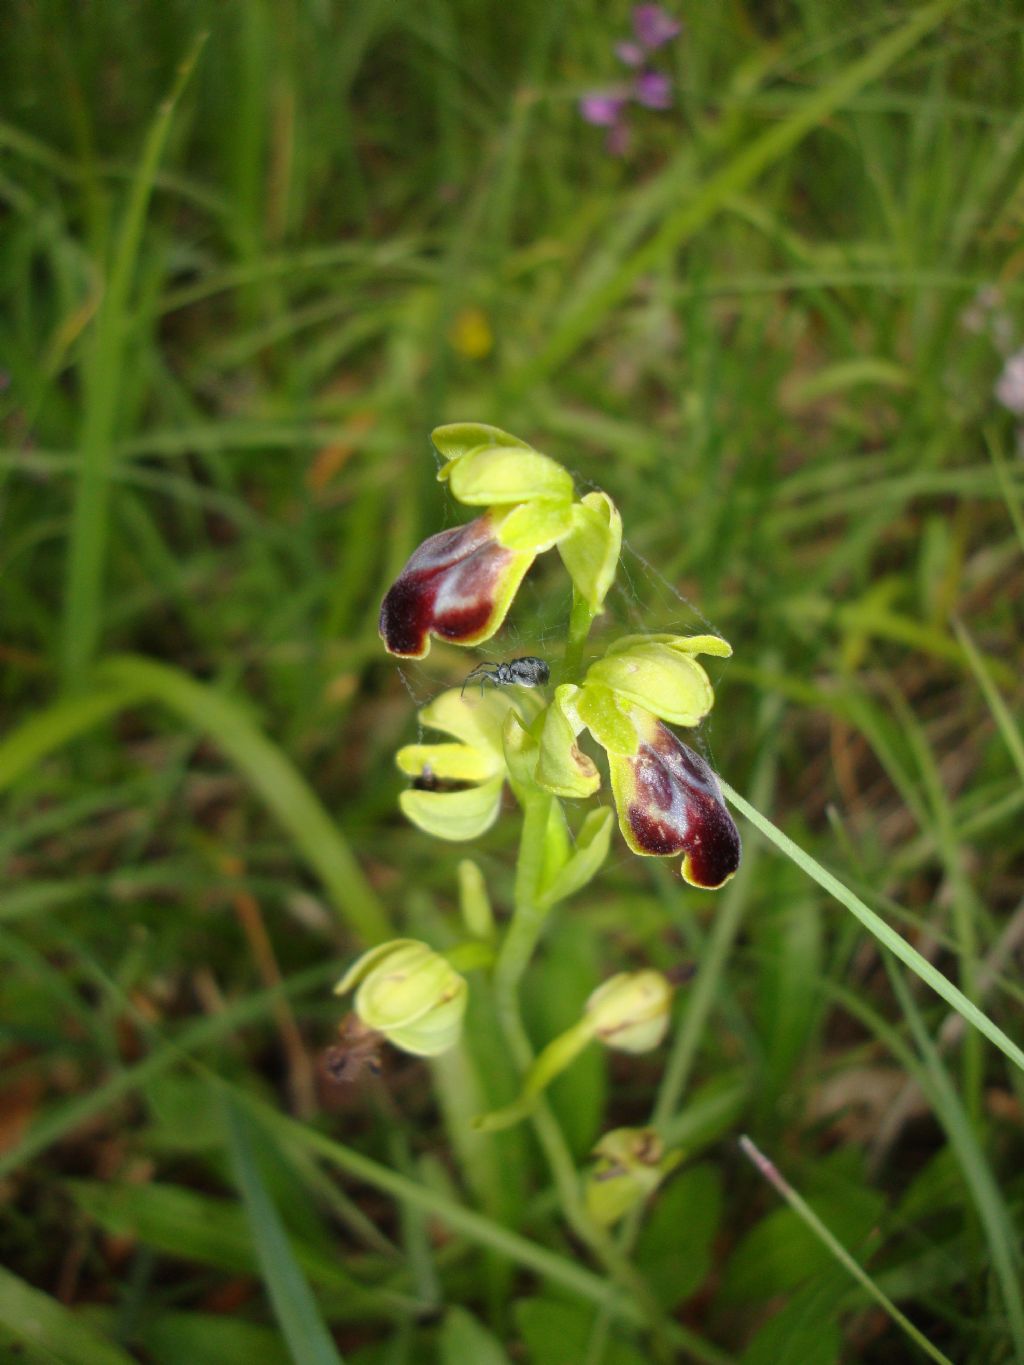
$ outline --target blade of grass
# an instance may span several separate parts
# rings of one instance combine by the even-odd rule
[[[919,1056],[901,1035],[857,994],[833,982],[824,983],[826,991],[879,1038],[921,1087],[945,1131],[971,1195],[988,1243],[992,1264],[1001,1287],[1018,1359],[1024,1359],[1024,1306],[1021,1299],[1020,1274],[1020,1253],[1016,1231],[1001,1197],[999,1187],[953,1085],[930,1038],[908,988],[891,960],[887,965],[891,981],[917,1045]]]
[[[0,742],[0,791],[10,786],[25,773],[33,769],[49,754],[138,700],[141,694],[139,690],[122,686],[58,702],[31,716]]]
[[[569,307],[547,343],[513,378],[514,392],[526,391],[568,359],[597,327],[612,308],[626,297],[636,281],[683,245],[719,211],[732,196],[745,188],[854,94],[881,75],[911,49],[954,8],[960,0],[941,0],[920,10],[912,19],[876,44],[863,58],[847,67],[837,76],[808,97],[796,113],[753,140],[698,190],[694,197],[668,216],[652,238],[630,256],[608,282],[575,306]]]
[[[1005,744],[1020,777],[1024,782],[1024,740],[996,684],[989,666],[975,644],[973,639],[961,621],[953,617],[951,624],[971,668],[974,673]]]
[[[818,1238],[912,1341],[928,1356],[942,1365],[954,1365],[947,1356],[934,1346],[888,1297],[835,1237],[812,1209],[784,1178],[771,1161],[761,1153],[748,1136],[742,1135],[739,1140],[740,1148],[757,1169]]]
[[[841,882],[768,820],[725,782],[720,780],[726,799],[787,857],[853,914],[876,939],[886,947],[970,1023],[988,1038],[1019,1068],[1024,1072],[1024,1052],[952,983]]]
[[[118,687],[128,688],[166,705],[170,710],[209,735],[240,770],[270,808],[322,880],[344,920],[367,942],[385,941],[390,931],[387,915],[334,822],[289,758],[254,725],[237,702],[173,667],[139,657],[121,656],[105,660],[97,671],[100,677]]]
[[[196,65],[207,34],[197,36],[150,128],[132,187],[87,358],[84,379],[85,395],[77,482],[68,548],[61,659],[63,682],[68,691],[81,691],[99,640],[104,567],[109,515],[113,442],[125,355],[128,304],[148,206],[158,168],[170,131],[174,109]]]
[[[890,961],[887,965],[892,984],[909,1025],[923,1062],[920,1075],[931,1103],[944,1127],[974,1201],[988,1244],[994,1272],[999,1283],[1018,1360],[1024,1360],[1024,1303],[1020,1282],[1021,1259],[1019,1239],[997,1182],[979,1141],[978,1132],[960,1098],[922,1019],[911,993],[897,968]]]
[[[295,1360],[307,1365],[342,1365],[342,1360],[324,1322],[309,1285],[297,1262],[285,1229],[261,1176],[246,1119],[225,1094],[223,1100],[229,1150],[237,1182],[241,1191],[264,1281],[283,1334]]]
[[[386,914],[345,841],[314,793],[285,754],[259,731],[236,703],[172,667],[143,659],[126,656],[105,661],[98,673],[112,684],[109,690],[59,702],[30,718],[0,744],[0,790],[9,785],[48,754],[119,710],[146,699],[157,700],[214,739],[269,806],[323,882],[341,914],[354,931],[371,943],[388,938],[390,930]]]
[[[32,1287],[4,1268],[0,1266],[0,1320],[10,1332],[31,1349],[50,1353],[64,1365],[132,1365],[132,1358],[119,1347],[101,1337],[84,1321],[66,1307],[43,1292]]]
[[[1019,492],[1014,486],[1011,474],[996,433],[992,428],[986,428],[984,434],[986,442],[1002,495],[1022,549],[1024,549],[1024,510]]]
[[[294,975],[279,988],[260,992],[231,1005],[216,1015],[201,1019],[185,1028],[174,1039],[164,1039],[144,1060],[126,1068],[93,1089],[87,1089],[78,1097],[47,1111],[31,1128],[19,1144],[0,1156],[0,1180],[121,1099],[194,1052],[218,1041],[238,1028],[269,1016],[278,997],[298,998],[315,990],[324,990],[337,972],[336,964],[328,962]],[[131,1002],[125,997],[121,1002],[129,1007]]]

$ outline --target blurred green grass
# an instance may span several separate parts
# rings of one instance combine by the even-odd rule
[[[1024,342],[1021,5],[694,5],[667,56],[676,107],[636,113],[632,153],[618,161],[576,111],[581,93],[613,82],[628,6],[250,0],[248,4],[10,1],[0,18],[0,549],[4,820],[0,826],[3,1086],[0,1330],[33,1360],[280,1361],[305,1327],[323,1350],[325,1321],[344,1360],[459,1360],[503,1349],[543,1365],[557,1340],[582,1340],[589,1363],[635,1358],[638,1308],[578,1261],[526,1136],[467,1137],[466,1115],[510,1096],[514,1080],[479,1001],[475,1051],[434,1069],[395,1059],[384,1089],[341,1095],[319,1088],[311,1059],[330,1041],[338,1010],[324,987],[375,924],[451,938],[457,849],[434,846],[397,819],[392,751],[414,731],[413,703],[376,639],[377,603],[412,546],[451,515],[434,480],[427,431],[466,416],[517,431],[614,496],[626,518],[628,581],[609,614],[652,631],[707,619],[735,645],[707,736],[716,766],[1020,1040],[1022,476],[1013,421],[992,396],[1007,351]],[[902,1361],[906,1341],[739,1160],[733,1138],[745,1127],[927,1337],[956,1361],[1020,1360],[1021,1083],[1002,1058],[886,965],[861,930],[751,834],[746,875],[723,908],[623,853],[553,930],[526,1004],[538,1043],[562,1028],[598,979],[628,960],[710,962],[700,993],[684,998],[660,1115],[701,1160],[664,1194],[634,1252],[663,1306],[709,1358]],[[580,1160],[603,1126],[647,1119],[664,1062],[617,1067],[586,1056],[554,1091],[554,1104]],[[510,622],[518,641],[550,639],[564,601],[541,572]],[[466,656],[439,648],[406,681],[423,697],[465,675]],[[509,888],[508,837],[497,830],[481,853],[496,895]],[[299,1292],[287,1331],[271,1310],[277,1273]],[[237,1147],[239,1105],[263,1104],[249,1147]]]

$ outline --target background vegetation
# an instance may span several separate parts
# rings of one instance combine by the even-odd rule
[[[554,1105],[580,1164],[601,1130],[658,1114],[690,1159],[650,1208],[630,1258],[659,1305],[653,1335],[639,1296],[572,1242],[528,1131],[470,1138],[466,1119],[515,1089],[480,989],[468,1048],[434,1068],[392,1053],[381,1082],[331,1088],[316,1067],[339,1019],[329,985],[378,926],[453,942],[457,848],[436,845],[397,818],[393,750],[415,733],[414,706],[469,670],[466,653],[436,648],[422,668],[396,670],[375,636],[378,600],[414,544],[452,515],[434,481],[427,431],[466,417],[509,427],[613,494],[630,542],[614,616],[653,631],[710,623],[735,645],[703,743],[721,772],[1020,1040],[1019,945],[1024,934],[1024,743],[1013,713],[1019,698],[1024,487],[1013,420],[992,395],[1006,356],[1024,341],[1024,70],[1020,3],[694,3],[661,63],[674,82],[673,109],[632,111],[633,147],[617,158],[578,113],[579,96],[622,78],[612,47],[630,28],[624,3],[342,0],[7,0],[0,21],[0,555],[2,696],[0,884],[0,1347],[5,1359],[90,1365],[458,1361],[615,1364],[649,1358],[891,1362],[925,1358],[739,1151],[745,1130],[936,1348],[958,1362],[1024,1361],[1022,1075],[747,824],[743,873],[717,898],[624,851],[552,928],[526,1000],[538,1045],[572,1019],[597,980],[628,963],[698,963],[668,1051],[620,1062],[589,1052],[555,1088]],[[544,651],[567,597],[541,569],[492,656]],[[497,829],[478,851],[498,900],[509,891],[509,835]]]

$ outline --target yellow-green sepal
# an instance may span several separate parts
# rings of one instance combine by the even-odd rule
[[[571,531],[573,503],[563,500],[537,499],[514,506],[496,525],[496,538],[503,547],[518,553],[540,554],[549,549]]]
[[[528,447],[498,446],[482,446],[448,462],[438,473],[438,480],[448,482],[453,496],[465,505],[495,507],[541,499],[569,503],[573,496],[572,477],[561,464]]]
[[[420,721],[426,727],[444,732],[470,746],[488,751],[500,759],[503,752],[503,731],[506,719],[510,712],[518,713],[529,723],[539,712],[544,703],[539,696],[521,692],[515,696],[509,689],[488,688],[483,691],[468,689],[464,696],[461,689],[455,688],[442,693],[420,711]]]
[[[407,1024],[395,1025],[387,1030],[387,1037],[392,1044],[413,1055],[424,1056],[437,1056],[447,1051],[459,1040],[468,992],[467,983],[461,977],[450,988],[451,994],[421,1017]]]
[[[595,764],[575,743],[581,726],[572,703],[580,689],[570,684],[557,687],[554,701],[544,714],[540,742],[540,751],[535,780],[547,791],[565,799],[585,799],[595,793],[600,785],[600,775]]]
[[[684,652],[666,643],[645,641],[610,653],[589,667],[586,684],[596,683],[612,690],[620,697],[671,723],[695,727],[708,713],[714,704],[714,692],[707,674],[691,653]]]
[[[489,829],[496,819],[500,810],[504,773],[498,775],[478,785],[459,791],[436,792],[413,788],[399,793],[400,809],[410,821],[423,831],[435,837],[457,842],[474,839]]]
[[[637,731],[630,718],[617,703],[615,694],[607,687],[595,681],[591,681],[588,674],[588,679],[572,703],[581,722],[588,727],[596,740],[610,755],[623,755],[632,757],[636,753],[638,745]]]
[[[571,530],[558,543],[559,553],[572,579],[577,593],[586,602],[592,616],[600,611],[613,582],[621,551],[622,531],[621,517],[610,497],[602,492],[596,491],[587,494],[572,506]]]
[[[395,756],[396,765],[405,775],[415,779],[426,777],[446,782],[479,784],[498,774],[501,766],[499,757],[488,749],[457,743],[405,745]]]
[[[510,711],[504,724],[502,737],[504,760],[513,786],[520,788],[533,787],[539,755],[539,744],[530,731],[526,729],[516,712]]]
[[[670,633],[651,633],[624,636],[615,641],[605,652],[609,655],[629,650],[638,645],[651,644],[663,644],[679,653],[688,655],[703,654],[729,658],[733,652],[731,645],[721,637],[709,634],[689,636],[682,636]]]
[[[515,436],[496,427],[481,423],[462,422],[442,425],[432,430],[431,440],[437,451],[449,461],[453,461],[480,447],[487,446],[502,446],[529,449],[528,443]]]

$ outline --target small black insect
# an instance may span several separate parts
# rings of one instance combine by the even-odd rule
[[[514,685],[529,688],[541,686],[549,682],[550,672],[548,664],[543,660],[534,656],[526,656],[506,662],[482,662],[475,667],[463,682],[462,695],[471,681],[479,681],[482,696],[485,682],[490,681],[494,687]]]

